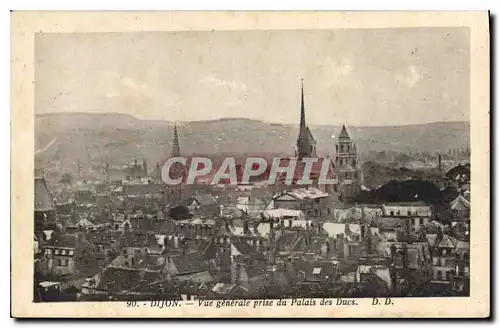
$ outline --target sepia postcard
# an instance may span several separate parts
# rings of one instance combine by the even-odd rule
[[[11,269],[11,316],[19,318],[483,318],[490,317],[490,47],[489,12],[32,12],[12,12]]]

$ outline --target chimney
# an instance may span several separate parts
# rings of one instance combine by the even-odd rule
[[[235,284],[236,284],[240,285],[241,283],[241,266],[240,264],[236,264],[236,275]]]
[[[442,172],[442,157],[440,153],[438,156],[438,164],[439,172]]]
[[[187,254],[188,250],[188,242],[185,238],[182,242],[182,253],[183,255]]]
[[[396,253],[396,248],[395,244],[392,244],[390,248],[391,252],[391,262],[395,263]]]
[[[390,275],[392,287],[392,291],[395,292],[397,285],[397,273],[396,268],[394,263],[393,262],[390,266],[389,271],[390,269]]]
[[[346,237],[349,233],[350,235],[350,230],[349,223],[345,223],[344,235],[345,233]]]
[[[407,245],[405,242],[403,245],[403,249],[402,253],[403,257],[403,269],[405,273],[406,274],[408,267],[408,254]]]
[[[348,259],[350,256],[349,245],[350,247],[349,243],[344,243],[343,246],[343,250],[344,260],[348,260]]]
[[[164,237],[163,242],[163,248],[162,252],[165,252],[169,250],[167,245],[168,243],[168,237]]]
[[[370,254],[372,253],[372,234],[369,226],[365,228],[367,229],[366,232],[367,249],[367,253]]]
[[[443,232],[441,227],[439,227],[438,230],[437,234],[437,238],[436,245],[443,240]]]

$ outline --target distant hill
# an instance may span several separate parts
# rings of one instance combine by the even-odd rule
[[[163,121],[141,120],[127,114],[109,113],[96,114],[88,113],[52,113],[37,115],[35,124],[36,148],[42,149],[56,137],[55,151],[42,160],[50,162],[57,158],[69,163],[78,161],[85,166],[108,162],[117,166],[135,158],[146,159],[150,166],[167,157],[170,152],[173,129],[173,122]],[[241,118],[206,121],[185,122],[178,124],[181,149],[184,154],[242,154],[246,153],[259,154],[275,153],[293,155],[298,131],[298,125],[277,124]],[[347,127],[349,132],[354,139],[360,152],[377,151],[399,151],[428,152],[447,151],[451,148],[460,148],[467,147],[469,143],[469,122],[443,122],[436,123],[402,126],[370,127]],[[341,126],[309,126],[317,141],[317,147],[320,154],[334,154],[335,150],[334,138],[340,131]]]

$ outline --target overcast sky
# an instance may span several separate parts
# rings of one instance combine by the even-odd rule
[[[415,29],[367,29],[303,31],[191,32],[155,32],[88,34],[38,34],[36,38],[35,105],[37,113],[58,112],[118,112],[130,114],[138,118],[178,121],[215,119],[225,117],[243,117],[273,122],[298,124],[300,104],[300,78],[304,79],[307,124],[392,125],[447,121],[467,121],[469,117],[469,30],[465,28],[419,28]]]

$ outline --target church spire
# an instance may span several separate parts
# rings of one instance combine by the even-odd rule
[[[299,136],[302,136],[306,131],[305,111],[304,98],[304,94],[303,79],[301,79],[301,105],[300,124],[300,129]]]
[[[299,159],[307,157],[315,156],[316,151],[315,146],[315,141],[313,136],[311,132],[306,124],[305,114],[304,93],[303,79],[301,79],[301,101],[300,124],[300,128],[298,137],[297,142],[297,155]]]
[[[180,157],[180,147],[178,133],[177,129],[177,125],[175,123],[174,128],[174,133],[172,143],[171,157]]]

